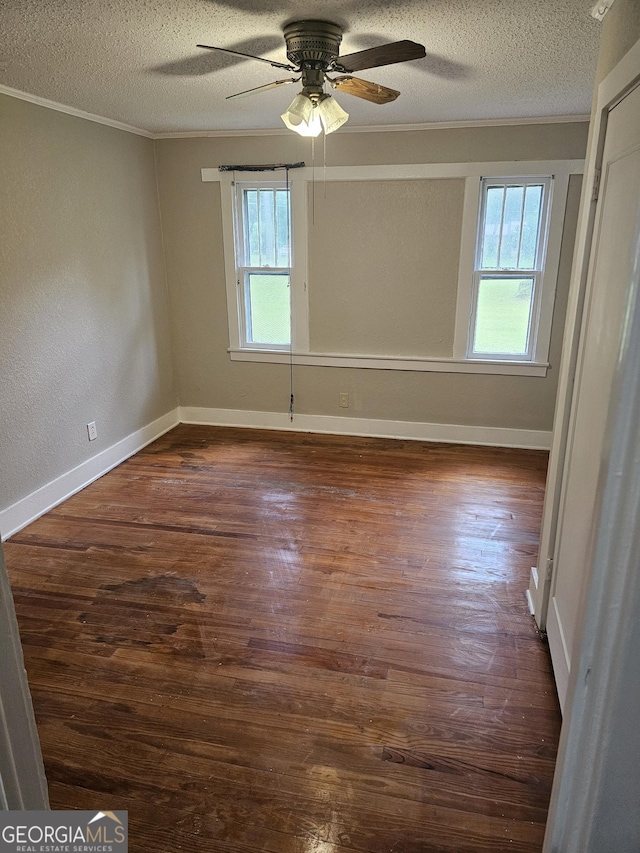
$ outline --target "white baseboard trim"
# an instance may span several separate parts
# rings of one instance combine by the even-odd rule
[[[116,466],[178,424],[178,410],[174,409],[147,425],[109,447],[0,512],[0,534],[3,541]]]
[[[535,602],[537,598],[539,581],[537,567],[533,565],[530,570],[530,581],[528,589],[526,591],[527,604],[531,614],[535,619],[536,613],[536,609]]]
[[[189,407],[181,407],[171,411],[94,456],[0,512],[0,531],[2,542],[33,521],[107,472],[180,423],[310,432],[330,434],[362,436],[545,450],[550,448],[551,432],[541,431],[467,426],[317,415],[295,415],[292,423],[287,413]]]
[[[564,712],[569,682],[570,664],[570,659],[555,599],[551,598],[547,620],[547,634],[557,690],[562,714]]]
[[[535,609],[531,593],[528,588],[525,592],[526,602],[527,600],[527,605],[531,615],[535,617]]]
[[[538,571],[536,566],[532,566],[530,572],[530,584],[529,588],[534,595],[536,591],[537,592],[539,584],[539,578]]]
[[[180,422],[194,424],[241,427],[389,438],[543,450],[549,450],[551,442],[551,431],[526,430],[446,424],[439,424],[319,415],[295,414],[292,422],[287,413],[189,407],[182,407],[178,409]]]

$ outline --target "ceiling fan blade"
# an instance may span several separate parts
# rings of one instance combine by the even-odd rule
[[[249,89],[226,97],[225,99],[233,99],[248,96],[258,92],[264,91],[278,87],[282,85],[296,82],[300,80],[300,78],[293,77],[274,81],[271,83]]]
[[[298,70],[293,65],[275,62],[267,59],[250,54],[225,48],[213,46],[198,44],[197,47],[211,50],[215,50],[264,62],[269,64],[273,67],[292,71]]]
[[[395,90],[351,76],[337,77],[330,81],[331,85],[335,88],[355,96],[377,104],[382,104],[392,102],[400,95],[399,91]]]
[[[427,54],[424,46],[409,40],[403,40],[364,50],[343,56],[339,56],[333,66],[338,70],[349,72],[359,71],[365,69],[403,62],[423,57]]]

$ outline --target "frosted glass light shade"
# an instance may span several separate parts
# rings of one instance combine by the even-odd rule
[[[326,134],[333,132],[348,120],[348,115],[331,96],[324,95],[314,104],[309,97],[304,94],[300,93],[294,99],[288,109],[281,117],[287,127],[302,136],[317,137],[323,129]]]
[[[332,133],[345,123],[349,117],[348,113],[330,96],[327,96],[319,101],[318,108],[324,129],[325,134]]]
[[[319,135],[322,130],[322,124],[317,109],[313,108],[311,113],[307,120],[299,120],[294,116],[293,121],[287,112],[281,116],[284,123],[289,129],[294,131],[300,135],[306,137],[315,137]]]
[[[317,110],[312,101],[305,95],[300,92],[294,99],[287,110],[281,117],[284,123],[287,127],[302,136],[317,136],[321,132],[322,127]]]
[[[310,117],[313,109],[313,102],[305,95],[299,93],[294,99],[286,111],[281,117],[287,126],[294,130],[297,125],[307,121]]]

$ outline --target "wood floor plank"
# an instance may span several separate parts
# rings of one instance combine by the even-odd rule
[[[547,458],[542,452],[181,425],[13,537],[5,547],[54,808],[129,809],[130,851],[269,853],[538,853],[541,848],[561,720],[545,643],[536,631],[524,601],[530,566],[535,564]]]

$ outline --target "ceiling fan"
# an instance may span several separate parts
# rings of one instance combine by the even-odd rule
[[[394,42],[342,56],[338,55],[343,29],[335,23],[316,20],[306,20],[287,24],[283,30],[289,64],[281,63],[235,50],[207,45],[197,45],[197,47],[220,51],[264,62],[275,68],[283,69],[298,75],[274,81],[227,97],[232,98],[242,97],[300,81],[303,87],[282,117],[286,127],[304,136],[317,136],[320,132],[331,133],[347,121],[348,115],[324,89],[325,80],[333,88],[377,104],[384,104],[396,99],[401,92],[352,76],[352,72],[403,62],[424,57],[426,53],[424,46],[409,40]]]

